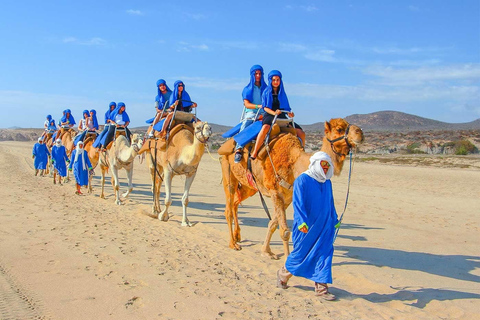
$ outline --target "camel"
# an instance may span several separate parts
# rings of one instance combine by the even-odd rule
[[[165,142],[160,148],[161,143],[156,144],[154,139],[150,139],[146,141],[143,149],[140,154],[148,150],[151,154],[147,157],[152,179],[152,184],[156,188],[152,188],[154,195],[153,213],[158,215],[158,219],[164,221],[168,221],[169,217],[168,210],[172,202],[171,193],[171,188],[172,180],[175,175],[185,175],[186,177],[182,202],[183,209],[182,226],[192,226],[187,217],[187,211],[189,192],[191,186],[194,180],[198,166],[205,150],[205,145],[212,133],[210,125],[206,122],[199,121],[193,124],[193,130],[189,125],[181,124],[172,130],[172,134],[165,148]],[[159,197],[162,177],[159,175],[163,173],[163,180],[165,183],[165,198],[164,203],[165,207],[161,211]],[[156,158],[157,165],[154,164]],[[155,182],[154,176],[157,177]],[[178,132],[173,133],[174,130]]]
[[[98,149],[93,147],[93,142],[95,141],[96,137],[97,136],[93,134],[91,135],[87,135],[84,142],[84,149],[87,153],[93,169],[95,169],[97,165],[98,165],[100,152],[99,153]],[[88,187],[88,193],[92,193],[92,183],[93,174],[89,174]]]
[[[45,132],[44,142],[47,147],[47,148],[51,154],[52,149],[51,145],[53,144],[53,139],[52,141],[53,133],[51,132],[47,132],[46,134]],[[46,169],[44,172],[45,176],[47,174],[49,174],[50,177],[53,177],[53,165],[51,161],[51,155],[48,156],[48,161]]]
[[[238,206],[244,200],[252,196],[259,190],[263,195],[271,198],[274,206],[274,214],[268,225],[267,234],[261,250],[262,255],[275,259],[280,258],[270,250],[270,239],[279,225],[285,258],[289,255],[289,246],[290,230],[287,224],[285,211],[292,201],[293,191],[293,183],[296,177],[308,169],[311,154],[305,152],[296,136],[291,133],[280,135],[274,146],[270,151],[270,158],[268,154],[263,160],[260,156],[252,162],[252,173],[256,183],[248,182],[246,154],[240,163],[234,163],[234,153],[221,153],[222,179],[226,200],[225,216],[227,221],[230,239],[229,247],[235,250],[241,250],[241,246],[237,243],[241,241],[240,229],[238,218]],[[355,148],[364,139],[362,130],[358,127],[350,124],[343,119],[337,118],[325,123],[325,135],[321,150],[330,155],[335,167],[334,174],[338,176],[341,172],[345,158],[351,148]],[[234,230],[232,223],[236,224]]]
[[[105,198],[104,194],[105,174],[110,169],[113,189],[115,193],[115,203],[120,206],[123,202],[120,199],[118,171],[123,168],[127,171],[128,189],[122,196],[126,199],[133,189],[133,183],[132,181],[134,160],[138,153],[142,145],[142,142],[137,133],[132,136],[132,144],[130,145],[129,141],[124,135],[120,135],[111,143],[111,147],[100,156],[100,165],[102,177],[101,181],[102,189],[100,198]]]

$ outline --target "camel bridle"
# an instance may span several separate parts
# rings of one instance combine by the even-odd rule
[[[351,148],[352,150],[352,145],[350,144],[348,140],[348,136],[349,130],[351,125],[349,124],[346,129],[344,135],[332,140],[326,138],[328,142],[330,142],[332,150],[336,155],[341,156],[346,156],[350,151]],[[346,142],[348,149],[347,153],[345,154],[343,154],[339,152],[335,149],[334,143],[339,141],[343,140]]]
[[[207,123],[203,123],[201,127],[199,127],[195,128],[195,136],[200,142],[204,144],[208,142],[209,138],[209,136],[207,137],[203,134],[203,130],[206,124]]]

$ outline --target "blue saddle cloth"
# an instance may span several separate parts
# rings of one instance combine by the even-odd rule
[[[165,123],[165,119],[166,118],[162,119],[156,124],[155,125],[153,128],[155,129],[153,130],[160,131],[161,131],[163,126],[164,121]],[[153,123],[153,120],[152,121]]]
[[[233,137],[236,142],[241,146],[245,146],[250,142],[256,138],[262,127],[262,121],[255,121],[255,122]]]
[[[240,130],[242,123],[243,122],[240,122],[234,127],[223,134],[222,135],[223,138],[230,138],[237,134]]]
[[[152,118],[145,121],[147,124],[152,124],[155,118],[155,117]]]

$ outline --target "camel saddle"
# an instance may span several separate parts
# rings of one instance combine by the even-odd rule
[[[144,143],[141,149],[141,152],[148,150],[151,146],[155,146],[156,142],[156,148],[162,151],[166,150],[167,146],[171,141],[176,134],[182,130],[189,130],[193,135],[194,131],[193,124],[189,122],[187,123],[182,121],[172,120],[172,127],[168,135],[168,139],[163,139],[159,138],[158,134],[155,135],[155,138],[147,139]],[[149,147],[149,141],[151,142]]]
[[[269,148],[271,151],[274,147],[279,138],[285,135],[290,133],[296,136],[296,132],[294,128],[285,126],[280,126],[279,124],[275,123],[272,127],[269,137]],[[217,153],[220,155],[229,155],[234,153],[235,149],[236,143],[234,139],[229,139],[218,149]],[[262,145],[256,159],[264,160],[267,155],[267,150],[263,144]],[[250,147],[254,145],[255,141],[253,141],[248,144],[244,146],[244,149],[250,149]]]

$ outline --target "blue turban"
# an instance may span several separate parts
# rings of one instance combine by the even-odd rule
[[[94,113],[92,114],[93,126],[97,131],[99,128],[98,122],[96,114],[96,110],[92,109],[91,111],[90,109],[90,113]]]
[[[112,113],[115,109],[116,107],[116,103],[114,102],[110,102],[108,111],[106,112],[104,117],[105,119],[105,123],[106,125],[111,118],[110,117]],[[111,107],[113,106],[114,108],[112,109]]]
[[[52,119],[52,116],[51,115],[47,115],[46,119],[49,121],[53,120]]]
[[[118,115],[121,108],[121,107],[125,107],[126,110],[126,108],[125,104],[123,102],[119,102],[116,109],[112,112],[111,120],[115,121],[116,116]],[[122,120],[125,122],[130,122],[130,120],[128,115],[125,110],[122,114],[121,112],[122,118]]]
[[[191,99],[189,95],[186,91],[185,89],[185,85],[181,80],[177,80],[174,84],[174,88],[173,93],[170,97],[169,102],[170,105],[173,105],[178,98],[178,86],[179,84],[183,84],[182,101],[183,108],[187,108],[191,106],[192,104]]]
[[[88,118],[90,115],[89,110],[83,110],[83,114],[82,112],[83,118],[85,118],[85,114],[86,114]]]
[[[253,98],[253,90],[255,83],[255,74],[256,70],[260,70],[261,72],[261,84],[260,88],[262,94],[265,89],[266,89],[267,85],[264,80],[264,73],[263,68],[259,65],[255,65],[251,67],[250,72],[250,81],[248,85],[243,89],[242,95],[243,99],[252,102]]]
[[[272,94],[273,90],[272,83],[272,79],[274,76],[278,76],[282,79],[282,74],[277,70],[272,70],[268,75],[268,79],[269,83],[262,96],[262,106],[265,107],[272,108],[273,97]],[[278,94],[278,99],[280,103],[280,110],[291,111],[288,99],[283,86],[283,79],[281,80],[279,89]]]
[[[159,79],[156,83],[158,95],[156,96],[155,101],[158,101],[159,103],[159,108],[163,108],[164,105],[167,100],[165,100],[163,95],[158,87],[159,87],[160,84],[165,84],[167,92],[169,93],[173,92],[171,90],[166,83],[167,82],[163,79]]]
[[[60,121],[61,123],[64,122],[69,121],[69,124],[74,125],[76,124],[75,120],[72,114],[70,109],[67,109],[63,112],[64,114]],[[67,114],[69,114],[70,115],[68,119],[67,118]]]

